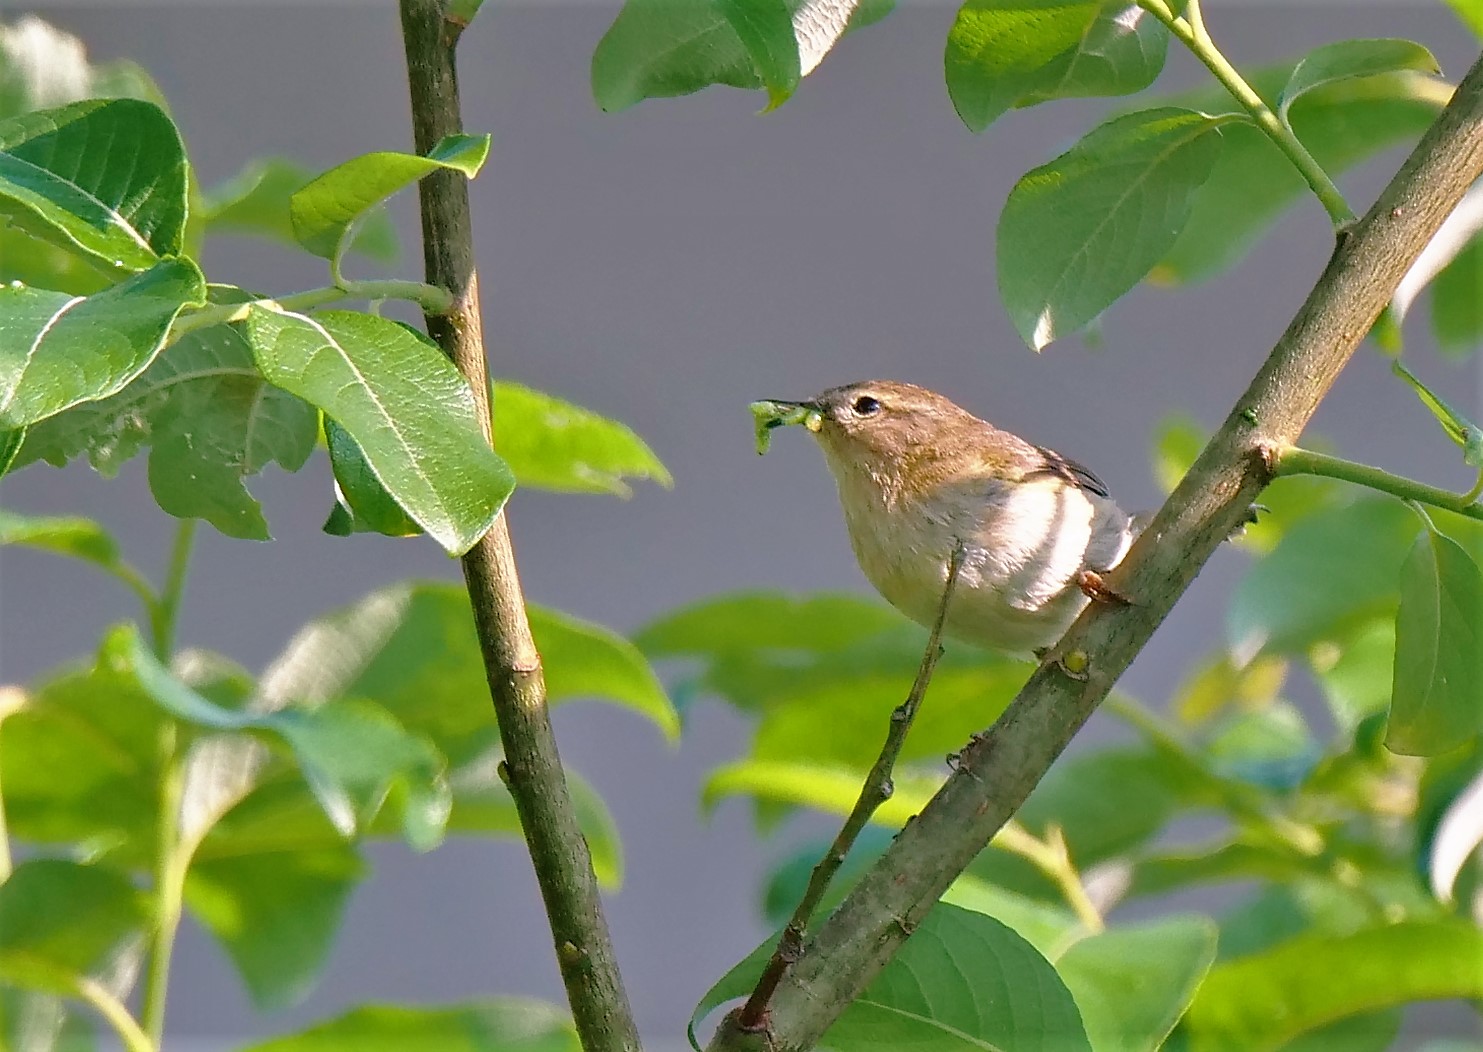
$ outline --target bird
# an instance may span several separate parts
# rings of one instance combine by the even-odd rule
[[[1078,462],[980,419],[939,393],[901,381],[873,380],[833,387],[806,401],[764,400],[752,403],[760,453],[765,451],[772,428],[799,423],[815,434],[836,484],[851,546],[866,579],[887,602],[916,623],[931,627],[942,611],[942,635],[978,647],[1019,656],[1043,656],[1090,601],[1125,602],[1101,577],[1120,562],[1143,526],[1143,519],[1123,512],[1098,476]],[[960,553],[957,577],[946,611],[942,608],[954,552]]]

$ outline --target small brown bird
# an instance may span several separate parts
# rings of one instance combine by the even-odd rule
[[[1018,654],[1040,651],[1057,641],[1091,597],[1116,601],[1097,576],[1118,564],[1142,525],[1113,503],[1104,484],[1082,465],[985,422],[938,394],[911,384],[879,379],[833,388],[806,402],[772,401],[753,403],[761,452],[771,427],[801,423],[817,436],[837,485],[853,550],[867,579],[888,602],[913,620],[930,627],[940,609],[952,553],[962,543],[963,563],[943,628],[947,636],[982,647]]]

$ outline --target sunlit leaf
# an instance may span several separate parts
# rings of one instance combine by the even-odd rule
[[[1278,112],[1285,120],[1289,107],[1304,94],[1331,82],[1405,70],[1435,74],[1440,72],[1440,67],[1431,52],[1421,45],[1405,39],[1357,39],[1336,42],[1318,47],[1302,58],[1294,68],[1278,99]]]
[[[580,1052],[581,1047],[566,1012],[546,1003],[522,998],[502,997],[449,1006],[366,1005],[295,1035],[276,1038],[249,1046],[246,1052],[348,1052],[352,1049],[367,1052],[408,1052],[412,1050],[447,1052]]]

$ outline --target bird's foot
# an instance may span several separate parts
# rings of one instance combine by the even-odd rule
[[[1098,571],[1085,569],[1078,573],[1075,580],[1078,587],[1091,601],[1112,605],[1132,605],[1132,600],[1113,589]]]

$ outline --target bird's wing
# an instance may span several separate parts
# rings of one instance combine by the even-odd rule
[[[1027,477],[1038,475],[1052,475],[1083,489],[1103,497],[1110,497],[1110,493],[1105,483],[1089,469],[1081,464],[1045,447],[1035,447],[1036,462],[1026,473]]]

